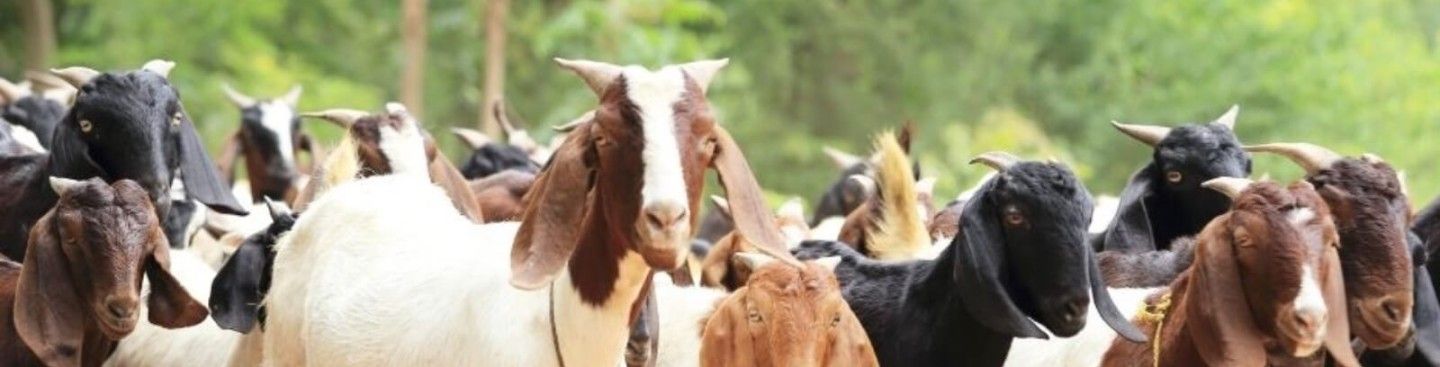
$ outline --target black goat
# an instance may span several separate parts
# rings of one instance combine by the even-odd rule
[[[462,165],[460,170],[465,179],[470,180],[481,179],[506,170],[515,170],[535,174],[539,172],[540,167],[525,151],[518,147],[494,141],[483,133],[472,129],[462,128],[452,128],[452,133],[470,148],[471,152]]]
[[[0,119],[24,128],[34,133],[40,145],[48,149],[56,126],[68,108],[58,100],[67,100],[73,96],[73,90],[68,93],[36,93],[28,87],[14,84],[0,78]]]
[[[265,310],[259,305],[269,290],[275,255],[275,245],[280,237],[291,230],[298,217],[287,210],[266,201],[272,222],[265,230],[247,237],[220,269],[212,282],[210,298],[208,302],[212,317],[221,328],[248,334],[258,322],[263,328],[265,318]]]
[[[1228,210],[1231,201],[1222,194],[1201,187],[1202,183],[1217,177],[1248,177],[1251,170],[1250,155],[1243,150],[1233,131],[1238,105],[1210,123],[1186,125],[1174,128],[1113,123],[1116,128],[1131,137],[1154,148],[1151,162],[1134,174],[1122,192],[1116,216],[1106,231],[1092,244],[1097,251],[1141,252],[1167,248],[1176,238],[1196,234],[1212,219]]]
[[[840,242],[809,241],[795,251],[802,260],[841,255],[843,260],[835,270],[846,298],[866,329],[882,365],[907,366],[1001,366],[1014,337],[1045,338],[1049,336],[1030,320],[1035,319],[1056,335],[1068,338],[1083,328],[1092,299],[1104,321],[1128,340],[1143,341],[1147,338],[1118,312],[1110,297],[1085,239],[1093,204],[1088,192],[1070,170],[1053,163],[1019,162],[1010,155],[988,153],[976,159],[1001,171],[966,204],[960,219],[960,233],[937,259],[895,263],[872,261]]]
[[[19,203],[0,214],[0,253],[13,258],[23,258],[29,229],[57,200],[57,195],[45,183],[49,176],[78,179],[98,177],[108,181],[130,179],[140,184],[150,196],[158,217],[165,218],[170,214],[171,199],[167,194],[176,176],[183,181],[186,194],[219,212],[242,215],[246,213],[220,179],[188,115],[181,104],[178,93],[166,78],[174,63],[156,60],[148,63],[140,70],[121,73],[102,73],[86,68],[75,67],[54,71],[57,75],[79,89],[74,104],[56,127],[52,141],[47,170],[41,170],[24,179],[25,184],[13,186],[25,190]]]

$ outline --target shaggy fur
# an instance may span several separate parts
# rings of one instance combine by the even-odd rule
[[[853,245],[871,257],[882,260],[901,260],[914,259],[932,244],[926,229],[925,218],[922,212],[910,161],[894,135],[890,133],[883,133],[876,137],[874,143],[878,161],[875,173],[878,179],[876,195],[851,214],[855,228],[849,231],[842,229],[841,240]]]

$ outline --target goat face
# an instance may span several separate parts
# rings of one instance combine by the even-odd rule
[[[263,195],[274,198],[284,198],[287,190],[299,174],[296,159],[296,148],[300,134],[299,116],[292,105],[282,100],[273,100],[256,103],[241,109],[241,123],[240,136],[246,149],[247,165],[250,169],[262,170],[265,177],[276,180],[269,184],[277,187],[266,189]]]
[[[1198,228],[1210,219],[1223,213],[1228,209],[1229,199],[1221,194],[1201,187],[1202,183],[1217,177],[1248,177],[1251,170],[1251,160],[1232,131],[1224,125],[1216,123],[1198,125],[1188,125],[1173,129],[1155,148],[1153,156],[1154,165],[1152,182],[1159,183],[1155,187],[1159,193],[1173,199],[1173,203],[1186,213],[1190,213]]]
[[[233,256],[220,268],[212,282],[212,291],[208,302],[215,322],[224,329],[247,333],[258,323],[263,325],[265,318],[265,310],[259,305],[270,289],[271,275],[275,257],[275,246],[281,237],[293,227],[297,217],[285,209],[270,205],[271,223],[265,230],[248,236],[237,248]]]

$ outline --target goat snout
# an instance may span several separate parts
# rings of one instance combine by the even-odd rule
[[[644,206],[641,213],[642,218],[636,226],[642,242],[638,247],[639,252],[643,255],[647,263],[653,267],[663,269],[673,269],[679,266],[687,252],[691,229],[688,206],[681,202],[669,201],[658,201]]]
[[[1328,316],[1327,310],[1323,308],[1309,307],[1297,307],[1290,313],[1288,327],[1281,326],[1283,330],[1288,328],[1291,340],[1291,355],[1299,357],[1309,356],[1316,352],[1322,345],[1326,331]]]
[[[661,232],[666,232],[670,231],[676,227],[684,224],[688,224],[688,208],[682,204],[670,202],[660,202],[647,205],[644,209],[644,213],[647,224],[652,231]]]
[[[1411,324],[1413,301],[1413,295],[1408,292],[1398,292],[1388,295],[1362,300],[1359,306],[1363,325],[1358,328],[1357,332],[1367,343],[1379,348],[1390,347],[1402,341]]]
[[[1088,299],[1075,299],[1065,304],[1064,312],[1062,315],[1063,321],[1067,323],[1085,322],[1086,314],[1088,309],[1089,303]]]
[[[127,334],[134,329],[138,316],[137,312],[139,303],[138,297],[132,296],[117,296],[106,296],[101,306],[101,317],[98,317],[103,327],[102,331],[111,336],[118,337]]]

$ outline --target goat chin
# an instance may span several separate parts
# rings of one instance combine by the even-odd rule
[[[1056,338],[1052,333],[1050,339],[1015,338],[1003,366],[1010,367],[1044,366],[1049,367],[1092,367],[1100,365],[1105,353],[1118,335],[1101,318],[1093,305],[1089,309],[1086,325],[1078,334],[1069,338]],[[1127,320],[1132,319],[1141,308],[1146,297],[1165,288],[1110,288],[1109,292],[1117,307]]]
[[[510,247],[519,225],[513,222],[475,225],[458,213],[442,190],[425,181],[383,175],[338,186],[313,203],[278,246],[272,286],[268,300],[268,321],[264,345],[267,365],[441,365],[557,366],[551,331],[548,290],[524,291],[510,285]],[[623,346],[623,334],[615,350],[617,362]],[[561,313],[581,310],[556,310]]]
[[[687,287],[676,286],[666,273],[657,273],[653,279],[660,325],[660,348],[656,365],[670,367],[687,367],[700,365],[700,352],[703,323],[713,312],[720,301],[729,295],[723,290],[697,286]]]
[[[139,323],[133,333],[120,340],[116,350],[105,362],[105,366],[230,366],[232,357],[241,357],[236,347],[244,337],[236,332],[220,329],[217,324],[208,320],[194,326],[177,329],[166,329],[151,323],[147,320]],[[200,300],[209,300],[211,282],[217,273],[198,256],[190,251],[171,249],[170,254],[170,271],[194,298]],[[146,279],[141,294],[149,294],[149,285]],[[259,350],[250,350],[252,361],[258,357]],[[141,303],[140,314],[148,316],[144,303]]]

